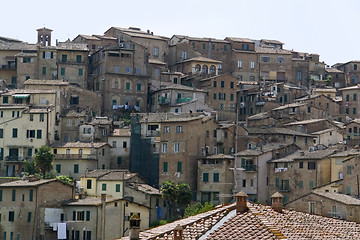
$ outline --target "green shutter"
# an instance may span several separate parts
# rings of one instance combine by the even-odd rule
[[[106,184],[104,182],[102,185],[102,191],[106,191]]]
[[[163,162],[163,172],[168,172],[168,162]]]
[[[80,68],[79,68],[78,72],[79,70],[78,74],[79,76],[83,76],[83,70],[84,69]]]
[[[74,173],[78,173],[79,171],[79,165],[78,164],[74,164]]]
[[[177,165],[177,172],[182,172],[182,162],[178,162]]]
[[[28,212],[28,215],[27,222],[31,222],[31,220],[32,212]]]
[[[2,196],[3,192],[4,191],[0,190],[0,201],[2,201]]]
[[[33,190],[31,190],[33,189],[29,190],[29,201],[33,201]]]
[[[303,181],[299,181],[299,189],[303,189]]]
[[[208,180],[209,176],[209,173],[203,173],[203,182],[208,182],[209,178]]]
[[[116,192],[120,192],[120,184],[116,184]]]
[[[90,221],[90,211],[86,211],[86,221]]]
[[[214,173],[213,176],[213,182],[219,182],[219,173]]]
[[[76,211],[73,211],[73,221],[76,221]]]

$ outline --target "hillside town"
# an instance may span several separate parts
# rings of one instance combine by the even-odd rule
[[[81,34],[64,42],[52,38],[52,30],[45,27],[33,31],[36,44],[2,36],[0,40],[0,240],[40,239],[103,240],[126,239],[287,239],[360,239],[360,61],[354,60],[329,66],[317,54],[285,49],[285,44],[278,40],[227,37],[222,39],[192,37],[184,35],[160,36],[151,31],[133,27],[125,28],[111,27],[102,34],[85,35]],[[211,203],[215,206],[212,210],[189,217],[181,217],[184,209],[170,205],[162,190],[167,183],[186,184],[191,190],[191,203]],[[42,178],[28,171],[30,165],[43,146],[47,146],[53,157],[51,173],[53,177]],[[64,176],[71,178],[70,184],[55,177]],[[176,215],[169,221],[172,211]]]

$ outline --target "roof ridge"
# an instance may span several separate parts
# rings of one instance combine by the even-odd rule
[[[262,215],[260,211],[259,211],[254,207],[252,205],[248,205],[249,210],[250,210],[255,217],[278,239],[288,239],[283,234],[272,222],[268,221],[268,219],[264,216]]]

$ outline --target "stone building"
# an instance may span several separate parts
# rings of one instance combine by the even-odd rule
[[[295,209],[297,211],[329,217],[342,219],[353,222],[360,223],[359,213],[360,215],[360,200],[344,194],[325,192],[316,191],[312,191],[309,193],[292,201],[287,203],[286,207]]]
[[[229,155],[219,154],[208,156],[198,159],[197,186],[198,186],[197,193],[197,200],[203,203],[207,202],[211,202],[215,205],[226,203],[229,203],[233,199],[234,179],[234,171],[232,170],[234,166],[234,157]]]
[[[53,179],[41,180],[31,177],[28,179],[14,181],[0,184],[0,199],[1,203],[0,207],[1,221],[1,233],[2,239],[56,239],[56,232],[51,231],[47,231],[48,227],[44,220],[46,219],[47,208],[60,208],[63,201],[71,199],[73,196],[73,187],[60,181]],[[60,215],[58,220],[60,223]]]
[[[267,169],[269,176],[267,187],[268,191],[268,198],[275,192],[280,191],[284,197],[284,203],[291,201],[309,193],[313,189],[317,187],[322,186],[331,182],[331,161],[330,156],[335,153],[333,149],[325,149],[327,150],[305,151],[301,150],[285,157],[268,161],[268,169]]]
[[[90,143],[74,142],[69,142],[67,143],[55,143],[51,145],[52,150],[55,156],[53,163],[53,169],[57,175],[65,175],[70,176],[78,180],[80,179],[80,176],[89,170],[102,169],[109,169],[111,160],[110,155],[110,150],[111,146],[105,142]]]

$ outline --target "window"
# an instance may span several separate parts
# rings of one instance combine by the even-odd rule
[[[354,69],[356,72],[357,68],[357,64],[354,64]]]
[[[73,219],[71,220],[76,221],[84,221],[85,217],[85,212],[83,211],[73,211]]]
[[[315,214],[316,212],[316,202],[309,202],[309,213],[311,214]]]
[[[31,222],[31,220],[32,212],[28,212],[27,222]]]
[[[56,164],[56,171],[57,173],[61,173],[61,164]]]
[[[203,182],[208,182],[209,180],[209,173],[203,173],[203,180],[202,178]]]
[[[2,201],[2,198],[3,192],[4,191],[0,190],[0,201]],[[1,218],[0,220],[1,222]]]
[[[180,144],[179,142],[175,142],[174,145],[174,153],[178,153],[179,152]]]
[[[351,186],[347,186],[346,189],[346,193],[347,195],[351,195]]]
[[[86,211],[86,221],[90,221],[90,211]]]
[[[42,74],[45,75],[46,75],[46,67],[42,67]]]
[[[76,57],[76,61],[77,63],[81,63],[82,59],[82,56],[81,55],[77,55]]]
[[[130,90],[131,88],[131,86],[130,82],[126,82],[126,88],[125,86],[126,90]]]
[[[3,138],[3,129],[0,129],[0,138]]]
[[[37,130],[37,136],[36,137],[37,139],[41,139],[42,137],[42,130]]]
[[[115,189],[116,192],[120,192],[120,184],[116,184]]]
[[[61,68],[60,73],[63,77],[65,74],[65,68]]]
[[[123,141],[123,148],[127,148],[127,141]]]
[[[216,88],[217,86],[217,82],[215,81],[213,81],[213,87]]]
[[[255,81],[255,77],[254,76],[250,76],[250,81]]]
[[[299,189],[303,189],[303,181],[299,181]]]
[[[215,137],[216,139],[217,135],[217,130],[213,130],[213,137]]]
[[[348,103],[350,96],[350,95],[346,95],[346,100]]]
[[[187,52],[186,51],[182,51],[182,56],[183,60],[186,60],[187,58]]]
[[[14,188],[12,191],[12,201],[16,201],[16,191]]]
[[[353,108],[353,114],[356,114],[356,108]]]
[[[222,82],[221,80],[221,88],[224,88],[224,84],[225,85],[223,80]]]
[[[40,113],[39,117],[39,121],[42,122],[44,122],[44,113]]]
[[[170,126],[164,126],[164,133],[169,133],[170,131]]]
[[[137,91],[141,91],[142,87],[142,84],[141,83],[137,83]]]
[[[310,189],[314,188],[314,182],[312,181],[310,181],[309,184]]]
[[[278,63],[284,63],[284,57],[280,56],[278,58]]]
[[[107,187],[107,184],[103,183],[102,186],[102,191],[106,191]]]
[[[262,62],[269,62],[270,61],[270,57],[268,56],[263,56],[262,58]]]
[[[356,92],[354,95],[353,93],[353,100],[356,101],[357,97],[357,96]]]
[[[177,126],[176,128],[176,132],[179,133],[183,132],[183,130],[182,126]]]
[[[167,143],[162,143],[162,153],[167,153]]]
[[[302,71],[297,71],[297,80],[302,80]]]
[[[67,62],[67,55],[66,54],[62,54],[62,62]]]
[[[230,94],[230,101],[233,101],[234,99],[234,94]]]
[[[3,96],[3,103],[8,103],[8,96]]]
[[[206,44],[204,42],[202,45],[202,49],[206,49]]]
[[[242,44],[242,50],[249,50],[249,44]]]
[[[12,136],[13,138],[17,138],[18,133],[18,129],[17,128],[13,128],[12,132]]]
[[[74,164],[74,173],[79,173],[79,165],[78,164]]]
[[[253,61],[251,61],[250,64],[251,69],[254,69],[255,67],[255,62]]]
[[[242,187],[245,188],[246,186],[246,179],[243,179],[242,182]]]
[[[316,166],[315,162],[308,162],[308,169],[311,170],[315,169],[316,167]]]
[[[213,182],[219,182],[219,173],[213,173]]]
[[[89,179],[87,181],[87,189],[91,189],[92,187],[92,181],[93,180]]]
[[[242,68],[242,61],[240,60],[238,60],[238,68]]]
[[[153,50],[153,56],[159,56],[159,48],[158,47],[154,47]]]
[[[233,89],[234,87],[234,82],[230,82],[230,88]]]
[[[224,51],[227,51],[227,47],[228,46],[224,45]]]
[[[347,174],[350,175],[351,175],[352,171],[352,166],[347,166]]]
[[[217,100],[216,99],[217,94],[215,92],[213,95],[213,99]]]
[[[78,69],[78,74],[79,76],[83,76],[83,69],[81,68]]]
[[[163,172],[166,173],[168,172],[168,162],[163,162]]]
[[[301,168],[302,170],[303,166],[303,162],[299,162],[299,168]]]
[[[180,161],[181,162],[177,162],[177,172],[182,172],[182,162]]]
[[[8,220],[11,222],[14,222],[14,211],[9,211],[9,216]]]

